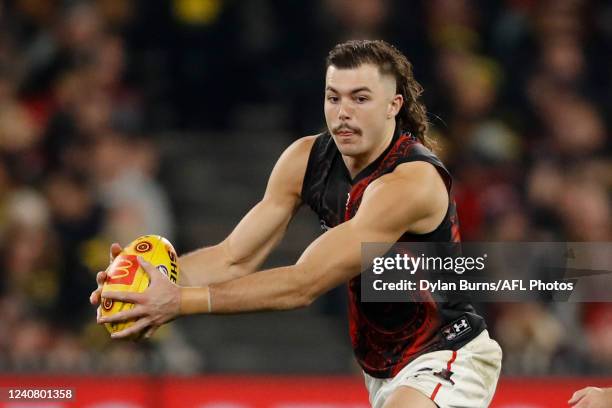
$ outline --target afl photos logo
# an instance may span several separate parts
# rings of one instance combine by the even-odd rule
[[[134,249],[138,252],[141,253],[145,253],[151,250],[152,246],[152,245],[150,242],[146,241],[142,241],[135,245]]]

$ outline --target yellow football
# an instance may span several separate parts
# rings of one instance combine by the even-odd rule
[[[113,261],[107,270],[107,278],[102,289],[101,316],[111,316],[121,311],[128,310],[134,307],[134,303],[128,303],[105,298],[104,292],[113,291],[143,292],[149,285],[149,276],[140,265],[137,259],[138,255],[156,267],[173,282],[177,284],[179,273],[178,259],[175,249],[168,240],[158,235],[146,235],[136,239],[127,246],[122,251]],[[106,328],[111,334],[131,326],[135,321],[129,320],[124,322],[110,323],[105,323]],[[131,337],[138,338],[140,334]]]

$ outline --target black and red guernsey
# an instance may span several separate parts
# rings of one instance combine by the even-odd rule
[[[457,350],[479,334],[486,327],[483,318],[477,314],[469,302],[433,301],[431,297],[424,298],[424,302],[361,302],[361,280],[359,275],[348,282],[349,306],[349,326],[352,345],[357,361],[366,373],[376,378],[389,378],[394,376],[405,366],[421,354],[438,350]],[[393,171],[399,164],[416,161],[425,161],[436,167],[445,183],[450,197],[448,211],[440,225],[432,232],[425,234],[404,233],[398,242],[460,242],[459,226],[452,191],[452,180],[450,174],[441,161],[413,135],[396,131],[391,143],[378,158],[352,179],[330,134],[326,132],[317,136],[310,153],[302,190],[302,198],[318,216],[324,229],[332,228],[352,218],[358,210],[364,191],[369,184],[378,178]]]

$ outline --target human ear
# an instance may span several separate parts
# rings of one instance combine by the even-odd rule
[[[403,97],[401,94],[396,94],[388,105],[387,118],[390,119],[396,116],[399,112],[404,102]]]

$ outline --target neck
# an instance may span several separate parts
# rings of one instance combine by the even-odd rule
[[[378,158],[391,143],[395,130],[395,121],[393,121],[390,126],[386,128],[384,132],[385,134],[379,143],[371,149],[361,155],[351,156],[342,155],[343,160],[350,174],[351,178],[355,178],[359,173]]]

